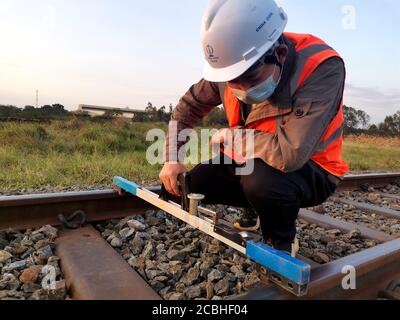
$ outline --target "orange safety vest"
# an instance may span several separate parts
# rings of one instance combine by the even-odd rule
[[[285,33],[285,36],[293,42],[295,46],[296,53],[301,53],[298,57],[297,67],[291,80],[291,87],[294,88],[292,95],[297,91],[317,68],[321,64],[330,58],[335,57],[341,58],[338,53],[331,48],[324,42],[320,39],[311,35],[303,34]],[[310,159],[327,171],[335,176],[342,177],[348,172],[348,166],[342,157],[343,131],[344,120],[343,109],[343,103],[341,102],[339,111],[327,128],[316,151]],[[241,106],[240,102],[227,85],[224,92],[224,104],[230,127],[234,127],[239,126],[241,118],[240,110]],[[276,134],[277,121],[277,117],[270,117],[248,125],[246,128]],[[230,156],[235,157],[234,153],[230,150],[226,150]],[[242,159],[239,155],[238,159]]]

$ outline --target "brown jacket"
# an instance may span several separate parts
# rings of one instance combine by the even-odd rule
[[[255,132],[254,157],[262,159],[271,166],[284,172],[290,172],[298,170],[306,164],[317,149],[319,142],[330,123],[339,110],[343,95],[345,79],[345,67],[342,60],[338,58],[331,58],[319,66],[298,91],[293,94],[291,84],[293,76],[296,72],[298,56],[290,39],[284,38],[289,48],[289,53],[285,64],[281,81],[273,96],[266,102],[253,107],[247,119],[246,124],[270,117],[283,116],[283,121],[275,134],[257,131]],[[184,129],[192,128],[198,124],[201,119],[222,103],[221,95],[224,91],[226,84],[209,82],[203,79],[198,83],[192,86],[187,93],[183,96],[172,114],[172,120],[178,122],[178,132],[170,130],[165,143],[164,158],[165,162],[177,160],[177,152],[185,142],[180,142],[176,145],[172,144],[170,140],[171,135],[176,135]]]

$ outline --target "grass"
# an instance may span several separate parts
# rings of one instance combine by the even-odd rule
[[[360,136],[350,136],[345,139],[344,150],[344,157],[350,165],[351,170],[356,172],[361,171],[400,171],[400,137],[393,138],[373,137],[365,135]]]
[[[130,123],[119,119],[109,123],[96,123],[74,119],[73,120],[53,122],[51,125],[21,124],[10,123],[0,124],[0,190],[7,190],[29,188],[38,188],[49,185],[53,187],[100,184],[110,184],[113,176],[120,175],[137,180],[139,178],[144,180],[156,178],[161,169],[160,165],[150,166],[146,160],[146,150],[151,143],[145,141],[147,131],[155,127],[166,129],[166,124],[150,124]]]
[[[120,175],[139,182],[157,179],[162,165],[150,165],[146,160],[146,150],[154,142],[146,142],[146,135],[149,130],[155,128],[167,130],[166,124],[160,123],[131,123],[121,119],[117,119],[111,122],[98,123],[91,121],[78,119],[55,121],[48,125],[34,124],[0,123],[0,190],[27,189],[40,188],[48,186],[59,187],[100,184],[111,184],[113,176]],[[345,139],[344,156],[349,163],[352,171],[391,171],[400,170],[400,138],[387,139],[364,136],[352,136]]]

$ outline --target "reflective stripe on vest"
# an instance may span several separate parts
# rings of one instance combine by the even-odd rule
[[[302,87],[305,82],[320,64],[333,57],[340,57],[339,54],[320,39],[311,35],[288,33],[284,35],[294,43],[298,59],[296,65],[296,69],[291,79],[290,86],[292,96]],[[329,125],[320,141],[316,151],[311,159],[327,171],[336,176],[344,176],[348,171],[348,167],[342,158],[343,128],[344,124],[343,107],[342,102],[339,111]],[[225,85],[221,94],[230,127],[234,127],[239,126],[241,121],[240,102],[232,92],[229,87]],[[276,134],[277,130],[277,123],[281,123],[276,116],[258,121],[247,126],[247,128],[265,132],[272,134]]]

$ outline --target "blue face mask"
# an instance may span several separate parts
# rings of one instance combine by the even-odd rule
[[[272,96],[279,84],[280,79],[276,82],[273,78],[272,74],[271,76],[261,83],[251,88],[246,91],[238,89],[231,88],[231,91],[235,94],[238,99],[247,104],[258,104],[264,102]],[[283,67],[282,70],[283,73]]]

